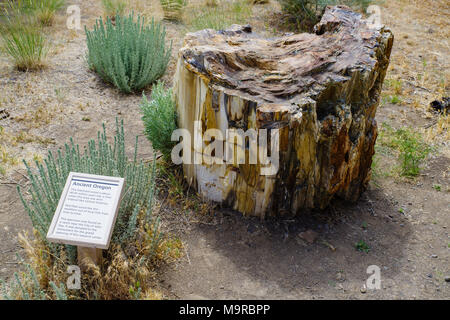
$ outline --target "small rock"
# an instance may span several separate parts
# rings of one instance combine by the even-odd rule
[[[445,279],[446,282],[450,282],[450,276],[446,276]]]
[[[250,233],[254,233],[256,230],[255,224],[254,226],[252,223],[250,223],[247,228],[247,231]]]
[[[430,104],[430,106],[435,112],[442,113],[448,112],[450,109],[450,97],[443,97],[441,101],[437,100],[432,101]]]
[[[302,239],[311,244],[315,241],[318,235],[318,233],[312,230],[308,230],[304,232],[301,232],[298,236]]]
[[[437,258],[439,257],[435,254],[433,254],[432,253],[431,258]]]
[[[364,294],[365,294],[367,290],[365,285],[363,285],[360,290],[361,293]]]
[[[427,274],[428,279],[429,278],[432,278],[433,277],[432,274]]]

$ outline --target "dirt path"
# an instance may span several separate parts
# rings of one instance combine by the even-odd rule
[[[431,124],[428,133],[437,150],[420,176],[414,182],[392,177],[377,178],[357,204],[351,205],[336,201],[325,211],[302,215],[295,219],[261,222],[224,209],[216,210],[212,216],[205,216],[168,206],[161,214],[165,228],[179,235],[187,247],[184,258],[165,272],[161,285],[169,298],[308,299],[335,298],[362,299],[373,298],[402,299],[425,298],[450,299],[450,284],[443,279],[449,276],[450,180],[450,157],[447,132],[435,130],[437,118],[427,112],[425,107],[430,100],[448,93],[449,28],[441,25],[450,12],[443,5],[446,1],[435,1],[432,11],[430,1],[386,1],[382,6],[382,21],[391,26],[396,37],[388,78],[402,79],[401,104],[385,102],[378,111],[377,122],[388,122],[395,127],[409,125],[419,129]],[[10,117],[0,121],[7,154],[13,159],[45,157],[46,152],[61,147],[72,135],[81,146],[95,136],[103,121],[107,129],[112,134],[116,115],[125,121],[129,152],[133,149],[135,136],[140,135],[140,158],[151,159],[150,145],[142,135],[143,128],[139,111],[140,95],[127,96],[102,83],[95,74],[89,71],[84,60],[85,38],[82,32],[74,33],[64,28],[64,17],[60,17],[52,31],[57,50],[49,59],[49,67],[41,72],[24,74],[12,70],[4,55],[0,57],[0,107],[8,110]],[[17,241],[17,232],[30,229],[31,225],[17,195],[16,184],[27,186],[22,165],[11,164],[0,181],[0,278],[9,278],[17,268],[15,254],[20,251]],[[182,26],[165,22],[169,38],[174,40],[173,59],[164,79],[170,85],[173,74],[176,53],[182,42]],[[381,268],[382,289],[362,293],[361,288],[368,276],[366,270],[370,264]],[[101,11],[97,0],[95,5],[81,5],[83,24],[91,25]],[[302,240],[298,234],[311,229],[318,234],[313,244]],[[362,240],[371,247],[368,253],[357,251],[354,244]],[[433,188],[434,184],[442,185],[441,192]],[[386,97],[393,92],[385,90]],[[26,131],[26,138],[19,135]],[[74,0],[71,4],[82,3]]]

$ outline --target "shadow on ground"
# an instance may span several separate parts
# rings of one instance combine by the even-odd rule
[[[176,297],[191,299],[213,298],[218,299],[259,299],[340,298],[360,298],[362,286],[370,275],[366,273],[368,265],[378,265],[384,278],[392,278],[399,272],[398,264],[411,230],[407,221],[382,191],[376,189],[368,191],[358,203],[350,205],[337,200],[325,211],[305,213],[297,218],[271,219],[262,222],[254,218],[245,218],[239,213],[223,209],[217,211],[213,222],[195,221],[193,229],[186,235],[187,257],[188,262],[180,266],[181,270],[168,276],[175,278],[169,283]],[[300,233],[311,229],[318,235],[312,244],[299,237]],[[368,253],[357,251],[355,244],[362,239],[371,248]],[[367,296],[378,294],[374,291],[367,292]]]

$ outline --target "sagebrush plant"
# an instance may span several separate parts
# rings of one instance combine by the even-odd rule
[[[116,119],[116,133],[113,144],[108,143],[105,126],[103,124],[103,132],[98,133],[97,141],[90,140],[82,153],[80,147],[70,138],[70,143],[66,143],[63,150],[59,149],[55,156],[50,150],[43,163],[35,161],[36,170],[32,169],[26,161],[24,161],[31,184],[29,191],[31,199],[27,201],[18,186],[19,194],[23,204],[32,222],[33,226],[39,233],[44,240],[63,189],[68,176],[71,171],[82,173],[121,177],[125,178],[124,191],[111,242],[123,243],[125,233],[129,239],[132,235],[130,231],[130,223],[135,225],[136,207],[138,212],[140,207],[148,208],[148,222],[151,223],[151,210],[154,198],[154,164],[152,169],[142,161],[137,161],[137,150],[138,140],[136,136],[134,159],[130,161],[125,153],[125,146],[123,122],[119,123]],[[135,228],[131,228],[131,232],[135,232]],[[60,246],[55,244],[51,246]]]
[[[186,5],[186,0],[159,0],[164,14],[164,19],[171,21],[181,21],[184,8]]]
[[[175,103],[171,88],[169,89],[165,90],[163,82],[158,81],[153,87],[149,102],[144,93],[140,106],[143,114],[142,119],[144,123],[146,137],[151,141],[153,149],[160,151],[163,155],[166,161],[170,159],[172,149],[176,142],[171,141],[171,136],[174,130],[177,129]]]
[[[206,29],[222,30],[225,29],[233,24],[245,24],[252,13],[252,8],[250,3],[245,0],[236,0],[232,1],[225,1],[221,2],[216,6],[205,7],[200,10],[197,8],[191,8],[191,10],[187,16],[186,24],[189,31],[194,31]]]
[[[107,82],[111,83],[123,92],[128,93],[141,90],[161,77],[165,73],[171,54],[172,45],[167,46],[165,40],[166,33],[164,27],[152,19],[150,25],[146,24],[144,18],[138,15],[136,22],[132,13],[127,18],[116,14],[115,23],[108,17],[105,23],[102,18],[97,20],[93,30],[89,32],[85,26],[88,50],[87,59],[90,68],[96,72]]]
[[[33,14],[33,10],[31,10],[25,1],[20,0],[18,1],[8,1],[4,9],[4,21],[0,24],[1,44],[1,50],[13,59],[16,68],[21,71],[26,71],[39,70],[45,66],[45,60],[50,48],[50,44],[40,24],[36,23],[36,18]]]
[[[25,274],[20,282],[12,283],[4,292],[4,296],[14,296],[18,299],[29,299],[42,298],[42,294],[33,294],[32,292],[43,292],[46,298],[57,299],[65,296],[76,299],[112,299],[157,298],[158,294],[152,287],[154,265],[163,259],[180,257],[182,245],[180,241],[163,236],[160,230],[160,220],[154,216],[155,192],[155,177],[156,159],[154,158],[151,166],[137,159],[137,136],[133,159],[129,159],[125,153],[125,144],[123,122],[116,121],[116,133],[112,143],[108,142],[105,126],[102,131],[98,133],[97,140],[91,140],[82,152],[73,139],[55,154],[50,151],[42,163],[35,161],[35,170],[25,162],[30,183],[29,196],[25,196],[19,186],[18,191],[22,202],[32,222],[35,233],[34,239],[30,240],[27,235],[19,235],[19,240],[24,248],[33,271],[31,280]],[[104,260],[101,266],[91,266],[90,276],[83,276],[81,291],[69,292],[55,283],[65,283],[67,266],[76,262],[76,251],[74,246],[49,243],[45,237],[67,178],[71,171],[111,176],[125,177],[124,190],[109,250],[104,253]],[[132,288],[136,288],[136,283],[140,283],[139,294]]]

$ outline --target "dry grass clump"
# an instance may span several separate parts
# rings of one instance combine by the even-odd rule
[[[434,124],[425,130],[425,139],[428,141],[447,143],[450,141],[450,114],[440,114]],[[447,156],[450,156],[450,151],[447,147]]]
[[[4,128],[0,125],[0,175],[4,175],[6,172],[7,167],[15,165],[17,165],[19,161],[16,157],[12,155],[8,148],[12,143],[13,138],[11,134],[7,133]]]
[[[214,211],[215,207],[215,203],[203,201],[201,197],[194,189],[189,182],[184,179],[183,171],[181,166],[177,166],[164,161],[162,158],[158,163],[157,169],[158,175],[158,183],[161,187],[161,193],[165,193],[167,201],[173,208],[180,208],[184,211],[187,210],[191,210],[196,214],[204,216]]]
[[[175,21],[177,22],[182,20],[183,11],[185,6],[186,6],[186,1],[184,0],[160,0],[160,3],[164,13],[164,19],[170,21]]]
[[[41,105],[34,110],[27,111],[21,115],[15,116],[15,121],[20,122],[24,122],[28,128],[38,128],[49,124],[55,115],[56,111],[56,108],[45,105]]]
[[[157,225],[141,225],[135,239],[122,246],[114,243],[109,249],[104,251],[102,266],[88,265],[88,270],[82,274],[80,290],[69,290],[64,287],[69,276],[67,269],[69,265],[65,248],[61,246],[56,256],[35,230],[32,238],[25,234],[19,234],[19,242],[25,250],[27,264],[23,262],[27,271],[16,275],[9,285],[3,284],[3,299],[27,300],[32,299],[85,299],[106,300],[119,299],[123,300],[134,299],[163,299],[164,295],[158,290],[156,283],[159,267],[182,257],[183,247],[182,243],[178,238],[163,237],[158,241],[154,241],[161,235]],[[142,210],[140,220],[144,221]]]
[[[112,20],[114,21],[117,14],[118,15],[123,16],[127,7],[127,3],[123,0],[102,0],[102,4],[106,17],[108,17]]]
[[[106,253],[105,264],[101,267],[90,265],[90,268],[83,278],[82,283],[82,290],[86,299],[162,299],[163,295],[156,288],[157,269],[161,264],[171,262],[181,257],[183,247],[180,240],[166,237],[158,241],[160,236],[160,232],[157,225],[143,225],[141,224],[134,241],[128,242],[125,246],[113,245]],[[142,215],[145,213],[142,210],[140,220],[144,221]]]

